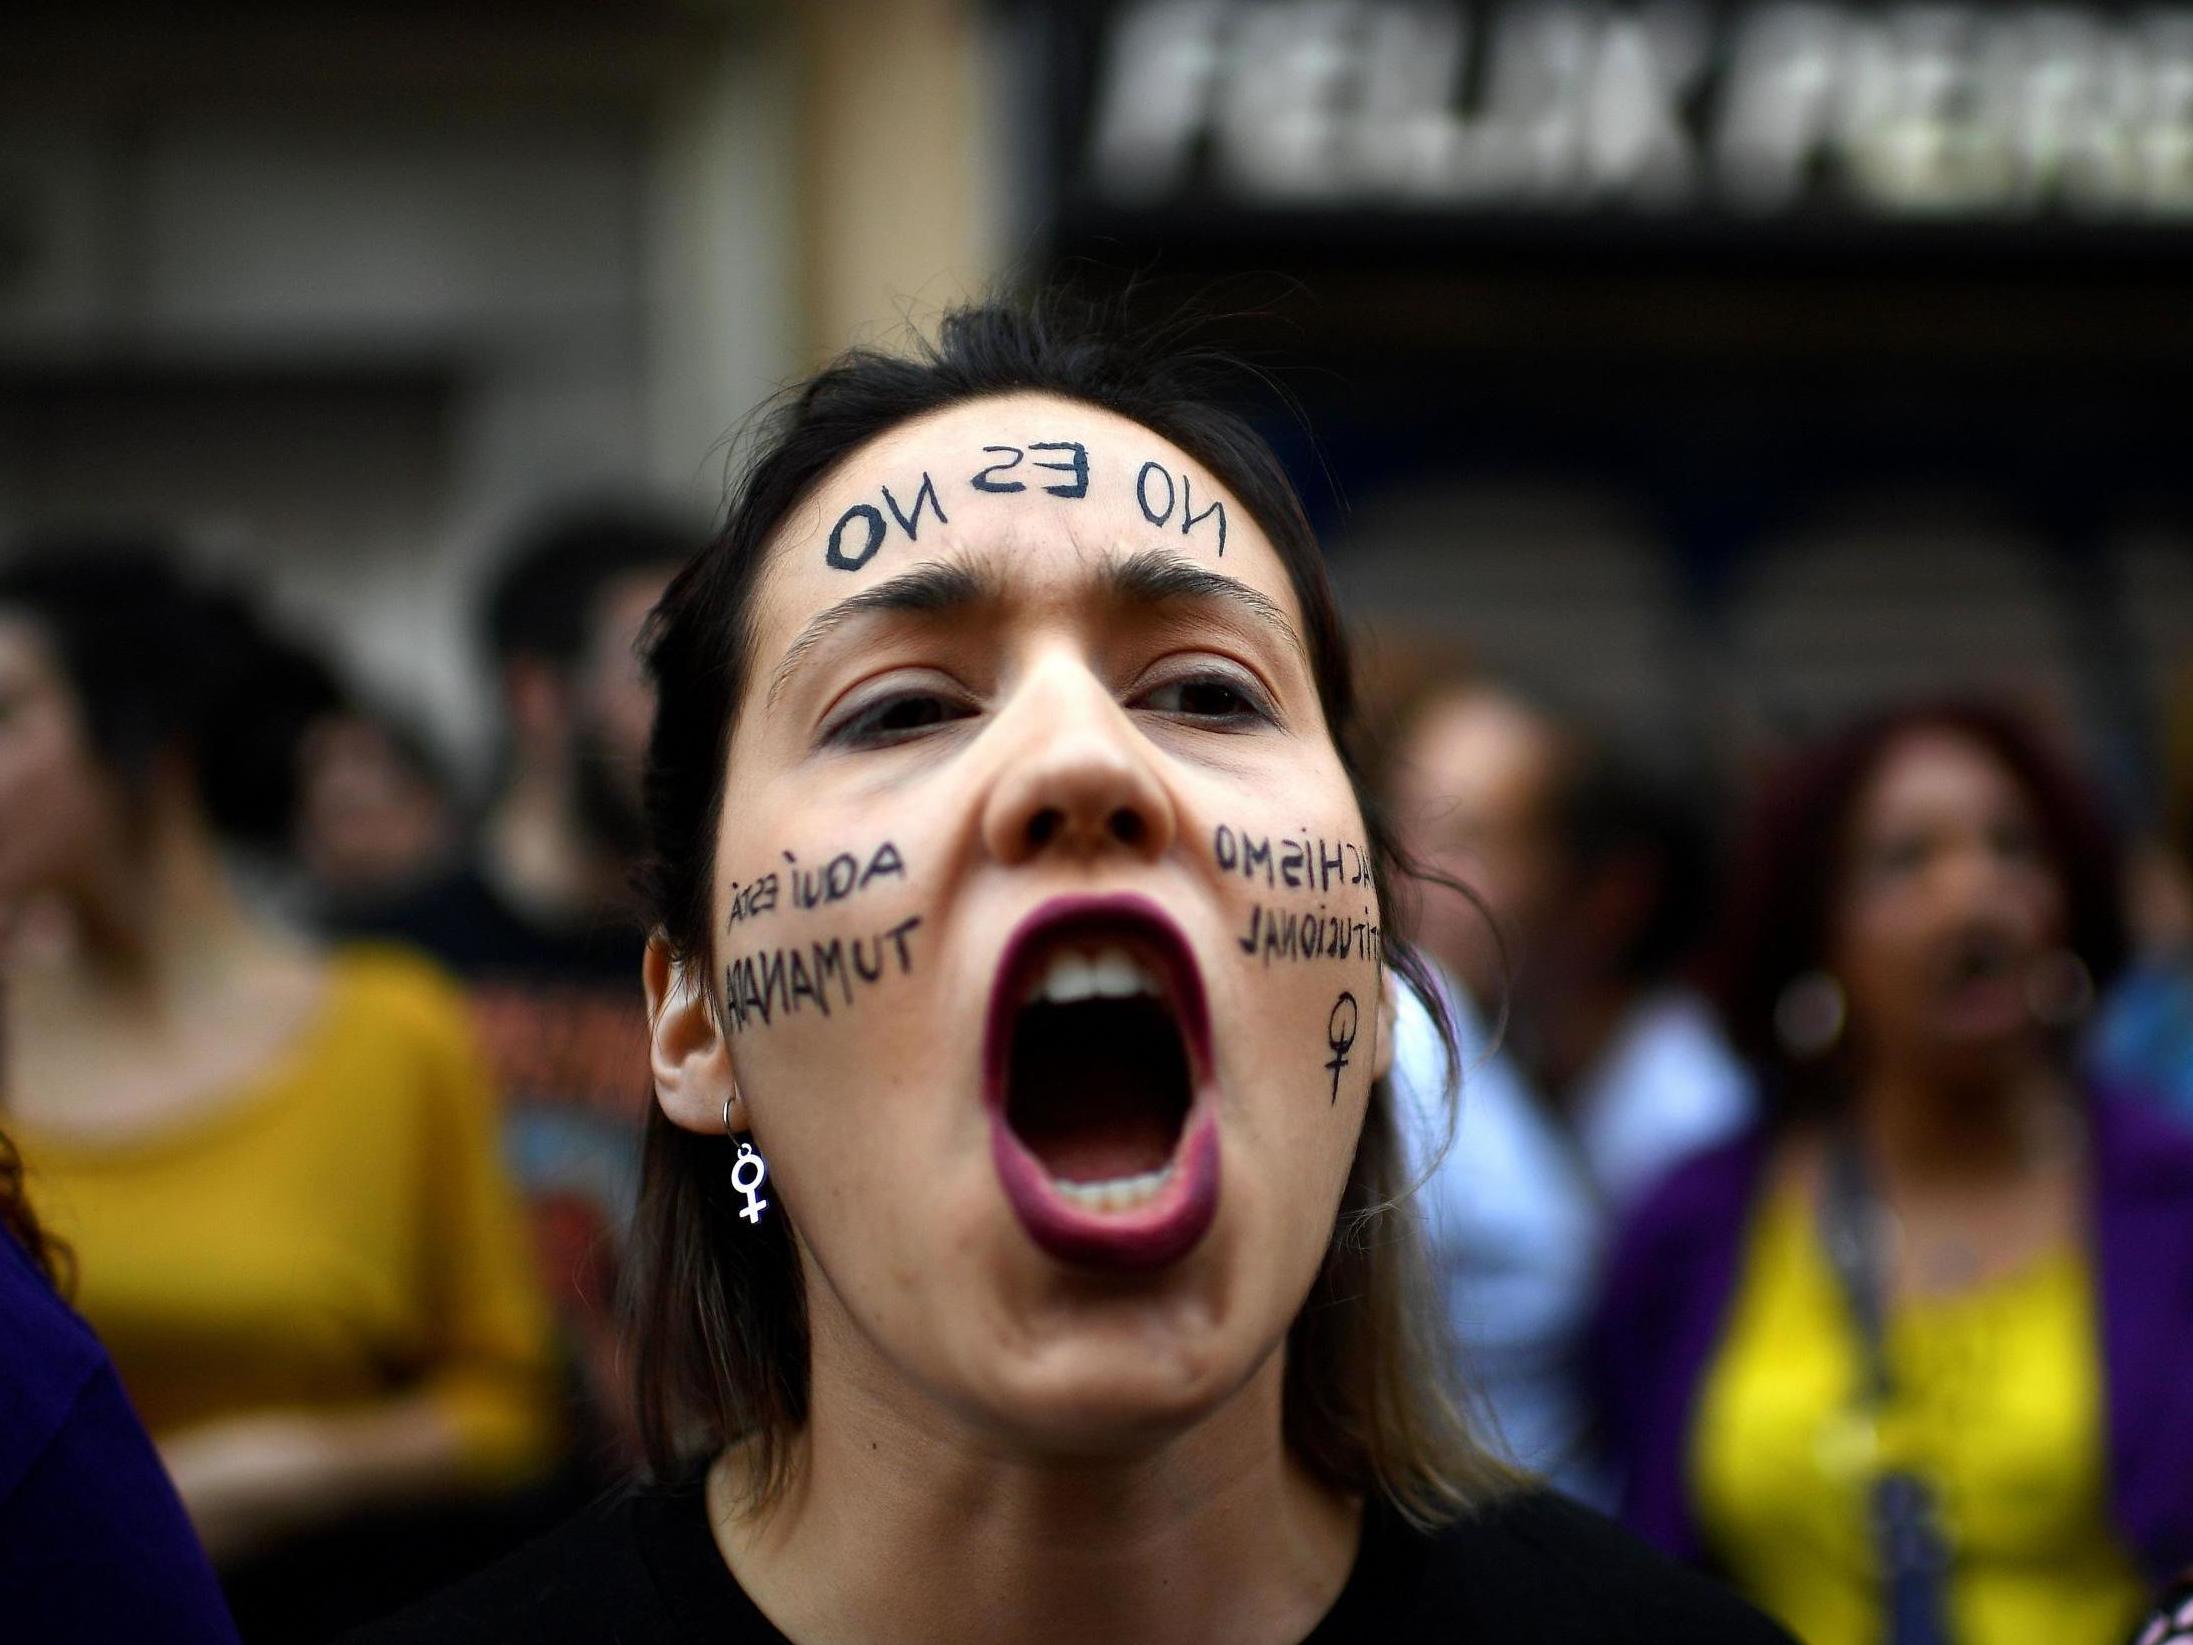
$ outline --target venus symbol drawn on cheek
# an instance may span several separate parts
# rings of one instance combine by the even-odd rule
[[[1324,1066],[1332,1075],[1331,1104],[1336,1104],[1341,1071],[1346,1067],[1357,1032],[1359,1017],[1357,1002],[1352,992],[1344,991],[1338,995],[1328,1019],[1328,1046],[1334,1055]]]

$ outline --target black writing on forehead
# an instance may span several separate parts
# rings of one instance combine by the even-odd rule
[[[941,488],[932,470],[922,469],[917,480],[878,485],[872,501],[865,497],[846,506],[831,526],[824,545],[824,563],[832,569],[853,572],[871,565],[896,532],[910,543],[918,542],[925,515],[949,527],[948,494],[953,508],[960,506],[960,495],[995,496],[1038,492],[1061,501],[1080,501],[1115,488],[1133,498],[1146,522],[1214,547],[1219,557],[1225,554],[1228,534],[1227,506],[1190,472],[1150,460],[1140,464],[1099,462],[1085,440],[1066,438],[983,442],[962,480],[946,479]]]
[[[860,569],[875,557],[886,536],[884,516],[876,507],[863,501],[846,509],[831,530],[824,559],[831,568],[851,571]],[[889,486],[880,487],[882,501],[909,542],[918,540],[920,523],[925,503],[940,524],[950,524],[938,498],[930,473],[923,471],[910,508],[903,508]]]
[[[1077,500],[1087,496],[1090,470],[1087,447],[1079,441],[1038,441],[1024,449],[1013,445],[984,445],[985,455],[1005,454],[1006,460],[980,470],[968,482],[975,491],[996,494],[1008,494],[1026,491],[1029,482],[1021,479],[1004,480],[998,477],[1017,468],[1030,453],[1069,453],[1065,460],[1037,459],[1032,468],[1069,474],[1067,482],[1042,484],[1042,489],[1051,496]]]
[[[1195,508],[1192,477],[1184,472],[1177,475],[1155,461],[1144,461],[1136,477],[1136,499],[1144,518],[1154,525],[1166,527],[1178,513],[1180,535],[1189,536],[1197,526],[1215,518],[1216,550],[1223,557],[1228,529],[1224,501],[1213,498],[1199,513]]]

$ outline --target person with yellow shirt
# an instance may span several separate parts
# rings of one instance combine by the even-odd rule
[[[315,950],[254,910],[228,867],[232,847],[280,840],[298,731],[325,699],[324,676],[265,632],[243,601],[188,580],[158,544],[75,542],[31,551],[0,573],[0,904],[8,916],[4,1110],[51,1228],[75,1253],[78,1307],[101,1335],[224,1579],[312,1534],[397,1510],[435,1511],[508,1492],[543,1469],[558,1445],[557,1384],[547,1315],[497,1150],[494,1094],[456,989],[425,963],[388,949]],[[400,1591],[317,1608],[327,1628],[358,1621],[405,1597]]]
[[[1681,1168],[1637,1211],[1617,1243],[1596,1343],[1601,1407],[1631,1526],[1669,1550],[1715,1568],[1812,1645],[2120,1645],[2156,1585],[2193,1555],[2193,1381],[2183,1373],[2193,1330],[2193,1141],[2139,1101],[2090,1089],[2073,1069],[2072,1030],[2124,951],[2112,845],[2067,768],[2019,718],[1989,705],[1945,703],[1886,713],[1803,755],[1762,807],[1741,866],[1720,988],[1732,1031],[1766,1073],[1775,1116],[1762,1128]]]

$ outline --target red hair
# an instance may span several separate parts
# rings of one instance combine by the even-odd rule
[[[1825,1100],[1818,1066],[1791,1059],[1775,1031],[1776,1006],[1791,980],[1825,965],[1831,915],[1846,889],[1848,837],[1858,796],[1895,746],[1917,731],[1945,731],[1977,743],[2012,776],[2033,808],[2047,857],[2064,895],[2067,946],[2084,962],[2098,990],[2121,968],[2127,952],[2118,843],[2074,764],[2027,720],[2001,704],[1944,698],[1878,712],[1792,757],[1760,794],[1741,841],[1722,930],[1707,977],[1735,1046],[1764,1076],[1769,1094],[1795,1100]]]

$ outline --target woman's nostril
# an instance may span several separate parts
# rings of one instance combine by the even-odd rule
[[[1118,842],[1131,847],[1140,844],[1147,830],[1147,824],[1140,813],[1128,807],[1120,807],[1113,812],[1109,820],[1110,831]]]
[[[1036,812],[1029,820],[1027,827],[1027,839],[1030,848],[1041,848],[1056,836],[1064,820],[1063,813],[1055,807],[1046,807]]]

